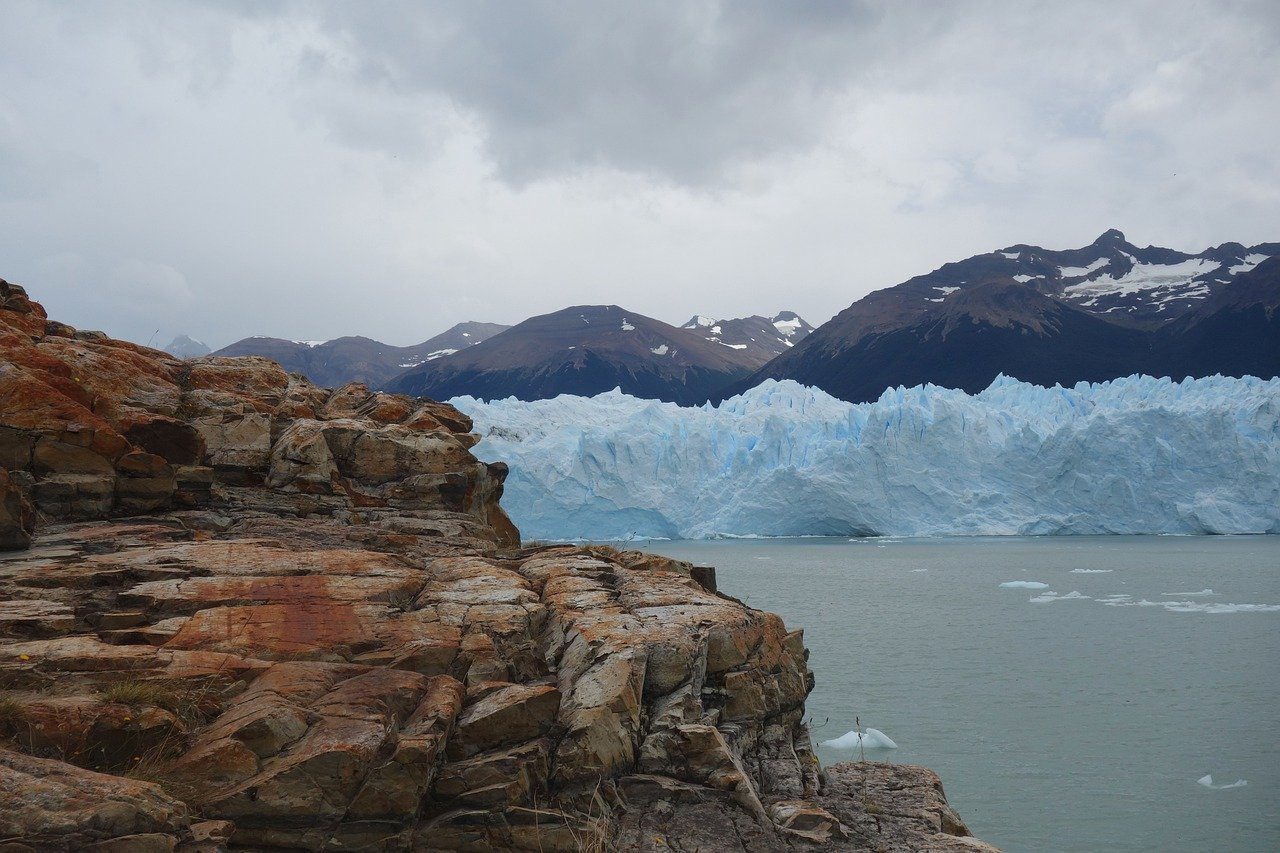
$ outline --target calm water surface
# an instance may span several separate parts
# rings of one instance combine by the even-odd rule
[[[720,589],[803,628],[818,684],[808,703],[816,743],[853,729],[855,715],[895,740],[899,749],[868,751],[868,759],[925,764],[941,774],[950,800],[977,835],[1009,851],[1280,851],[1280,537],[1065,537],[1053,538],[756,540],[637,543],[648,550],[717,567]],[[1033,602],[1044,590],[1000,588],[1007,581],[1043,582],[1061,597],[1074,591],[1086,597]],[[1215,791],[1196,783],[1207,773],[1219,784],[1247,780],[1246,787]],[[857,756],[818,747],[824,765]],[[1245,613],[1226,604],[1275,606]]]

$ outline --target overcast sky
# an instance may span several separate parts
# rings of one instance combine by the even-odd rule
[[[216,347],[253,333],[312,340],[357,333],[409,345],[467,319],[510,323],[575,303],[612,303],[677,324],[695,313],[725,317],[792,309],[819,323],[866,293],[969,255],[1022,242],[1061,248],[1086,244],[1108,227],[1121,228],[1133,242],[1194,250],[1229,241],[1280,240],[1280,2],[986,2],[882,3],[631,2],[247,3],[31,3],[0,0],[0,276],[23,284],[58,319],[158,346],[184,331]]]

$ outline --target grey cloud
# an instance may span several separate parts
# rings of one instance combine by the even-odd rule
[[[217,346],[251,333],[310,339],[357,333],[407,345],[468,319],[510,322],[575,303],[607,301],[677,323],[694,313],[728,316],[791,309],[819,322],[863,295],[954,259],[1018,242],[1080,246],[1108,227],[1121,227],[1133,240],[1194,249],[1229,240],[1274,241],[1280,216],[1280,113],[1280,6],[1273,2],[1138,2],[772,3],[757,2],[375,3],[49,3],[12,0],[3,7],[7,49],[0,53],[0,276],[26,284],[56,318],[142,341],[185,332]]]
[[[360,60],[351,74],[406,96],[425,94],[447,97],[462,110],[475,114],[484,128],[486,147],[505,177],[520,182],[597,166],[650,174],[673,181],[700,183],[720,178],[732,164],[813,142],[822,133],[830,99],[842,92],[852,69],[866,65],[882,12],[866,3],[670,2],[463,2],[422,5],[413,3],[340,4],[325,6],[321,26]]]

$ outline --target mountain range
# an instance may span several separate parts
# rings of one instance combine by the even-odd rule
[[[388,390],[443,399],[467,395],[487,399],[515,398],[530,400],[569,394],[589,396],[619,387],[631,395],[689,405],[705,402],[721,388],[749,374],[765,361],[754,341],[738,342],[737,327],[714,321],[682,329],[614,305],[576,306],[528,319],[483,342],[453,355],[413,367],[388,384]],[[735,328],[735,337],[725,340],[725,328]],[[780,330],[769,325],[769,334],[777,339]]]
[[[333,388],[351,382],[362,382],[373,388],[380,388],[405,370],[452,354],[479,343],[509,327],[493,323],[463,322],[419,344],[405,347],[395,346],[361,336],[348,336],[326,341],[298,341],[262,336],[245,338],[213,353],[219,356],[255,355],[268,357],[282,365],[287,371],[302,374],[315,384]]]
[[[264,355],[325,386],[361,380],[372,387],[445,399],[456,397],[539,399],[565,394],[592,395],[618,387],[634,396],[693,405],[742,393],[768,378],[794,380],[854,403],[876,399],[888,387],[931,383],[976,393],[1001,374],[1044,386],[1103,380],[1139,373],[1179,378],[1213,375],[1280,375],[1280,243],[1226,243],[1195,254],[1129,243],[1120,231],[1108,230],[1087,246],[1059,251],[1023,243],[961,260],[863,297],[816,329],[792,311],[722,320],[697,314],[679,328],[616,305],[574,306],[508,326],[466,322],[413,347],[397,347],[358,336],[319,342],[250,337],[218,351],[217,355]],[[199,344],[186,338],[170,345],[173,352]]]
[[[760,369],[721,390],[720,399],[746,390],[766,379],[792,379],[853,403],[877,399],[887,387],[932,383],[975,393],[1001,374],[1043,386],[1105,380],[1137,373],[1173,377],[1247,374],[1268,377],[1280,374],[1280,242],[1250,246],[1230,242],[1193,255],[1161,247],[1136,248],[1118,230],[1108,230],[1087,247],[1058,251],[1022,244],[959,261],[862,298]]]

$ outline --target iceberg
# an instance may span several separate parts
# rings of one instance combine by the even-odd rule
[[[873,749],[894,749],[898,748],[896,743],[881,731],[873,728],[867,728],[863,733],[853,730],[837,738],[821,742],[821,746],[835,749],[848,750],[860,748]]]
[[[1042,582],[1030,581],[1009,581],[999,584],[999,588],[1020,589],[1048,589],[1048,584]]]
[[[1216,790],[1223,790],[1248,786],[1247,780],[1239,779],[1236,782],[1228,784],[1214,784],[1212,775],[1209,774],[1197,779],[1197,783],[1205,787]]]
[[[769,381],[719,404],[690,407],[633,397],[616,390],[589,398],[567,395],[531,402],[509,399],[487,402],[464,396],[450,401],[473,419],[482,440],[472,452],[485,461],[506,461],[510,467],[503,504],[526,537],[546,539],[708,538],[718,536],[872,536],[1110,534],[1223,534],[1280,532],[1280,379],[1214,377],[1176,381],[1138,376],[1070,387],[1041,387],[1001,376],[978,395],[931,385],[887,389],[877,401],[853,405],[792,381]]]
[[[1093,597],[1084,595],[1078,591],[1074,590],[1068,593],[1060,595],[1053,591],[1049,591],[1029,599],[1029,603],[1046,603],[1055,601],[1078,600],[1088,600]]]

